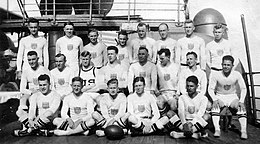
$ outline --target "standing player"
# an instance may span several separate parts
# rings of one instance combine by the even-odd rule
[[[117,44],[118,50],[118,59],[122,65],[125,65],[128,69],[130,65],[130,55],[131,57],[130,47],[127,43],[128,39],[128,33],[127,35],[126,31],[120,31],[118,34],[118,46]]]
[[[145,80],[146,81],[145,90],[150,92],[150,93],[154,94],[156,89],[157,83],[157,70],[156,65],[149,61],[148,60],[148,55],[149,57],[148,50],[148,49],[144,47],[140,47],[138,51],[138,62],[132,64],[129,69],[128,78],[128,85],[129,93],[133,93],[133,81],[135,77],[143,77]]]
[[[229,107],[233,110],[235,111],[239,118],[238,119],[241,126],[241,139],[246,139],[248,138],[246,129],[247,125],[247,122],[246,111],[244,103],[246,95],[246,87],[243,79],[241,74],[239,72],[232,70],[234,61],[233,57],[229,55],[222,57],[222,71],[218,71],[210,74],[208,91],[213,101],[212,112],[212,118],[215,129],[214,137],[220,137],[221,134],[220,129],[219,123],[220,117],[219,112],[220,114],[220,109],[224,107],[225,106]],[[237,95],[236,90],[236,84],[238,84],[241,91],[240,94],[240,99]]]
[[[178,132],[174,131],[171,132],[170,135],[175,138],[187,137],[191,137],[198,138],[199,136],[197,132],[200,132],[207,124],[206,120],[208,120],[209,116],[206,112],[208,101],[207,97],[204,94],[197,92],[198,84],[198,80],[196,76],[189,76],[186,80],[186,82],[187,94],[184,94],[179,97],[178,104],[178,111],[179,117],[181,121],[181,124],[179,124],[180,128],[182,128],[182,132]]]
[[[138,61],[138,51],[140,47],[146,47],[148,51],[149,57],[149,61],[153,62],[154,64],[156,61],[156,55],[157,57],[155,46],[154,48],[155,40],[146,36],[147,32],[147,25],[144,23],[139,23],[137,26],[137,28],[138,38],[133,39],[131,42],[131,48],[130,52],[131,56],[130,57],[130,63],[134,63],[134,62]]]
[[[109,93],[104,93],[102,98],[100,102],[101,114],[100,113],[95,111],[92,115],[95,120],[98,127],[100,127],[100,129],[96,131],[96,135],[99,136],[104,136],[105,134],[103,129],[110,125],[118,125],[123,128],[125,129],[126,127],[126,121],[128,117],[126,114],[126,96],[122,93],[117,93],[119,92],[118,81],[117,79],[110,79],[107,83],[107,88]]]
[[[48,48],[47,42],[45,38],[38,35],[39,26],[39,22],[38,20],[34,18],[30,18],[28,22],[28,28],[30,32],[30,35],[21,39],[18,51],[17,58],[17,76],[20,80],[22,72],[28,68],[30,68],[27,57],[27,53],[30,51],[36,51],[38,56],[39,56],[39,61],[38,61],[40,65],[44,65],[45,68],[48,68],[49,63],[49,59]]]
[[[65,55],[67,60],[67,65],[76,73],[78,73],[79,69],[79,55],[82,50],[83,46],[83,42],[81,38],[73,34],[74,32],[74,25],[71,21],[64,23],[64,29],[65,35],[57,40],[56,43],[56,54],[60,53]]]
[[[170,61],[174,63],[176,63],[176,53],[177,41],[173,39],[168,36],[169,28],[167,24],[165,23],[161,23],[159,26],[159,32],[160,38],[157,42],[156,40],[156,47],[157,51],[161,51],[159,50],[167,48],[169,49],[171,54]]]
[[[27,59],[30,66],[30,68],[25,69],[22,74],[20,86],[20,90],[21,94],[20,103],[18,109],[16,113],[19,118],[21,118],[21,116],[26,114],[28,110],[27,104],[26,106],[27,101],[31,95],[38,92],[39,88],[38,77],[43,74],[46,74],[50,76],[50,74],[49,70],[38,63],[39,57],[38,59],[37,52],[35,51],[29,51],[27,54]]]
[[[231,47],[231,43],[227,40],[222,37],[224,36],[226,31],[226,27],[223,25],[219,23],[220,24],[215,25],[213,31],[214,36],[214,40],[210,42],[206,45],[206,49],[207,63],[210,67],[213,70],[217,71],[221,71],[222,67],[221,64],[223,56],[228,55],[233,55],[233,52]]]
[[[39,88],[40,91],[35,93],[30,97],[30,101],[29,114],[25,114],[20,117],[19,121],[21,121],[23,126],[23,130],[14,130],[14,135],[17,136],[24,136],[32,134],[40,130],[41,132],[40,128],[45,134],[43,135],[48,136],[48,135],[47,131],[42,130],[44,129],[48,129],[48,124],[54,119],[55,115],[56,112],[60,104],[60,98],[59,94],[54,91],[53,92],[50,88],[50,77],[45,74],[38,76]]]
[[[180,68],[179,65],[176,64],[170,61],[171,53],[169,49],[162,49],[158,52],[160,64],[159,62],[157,65],[157,69],[158,75],[157,73],[158,79],[158,89],[160,93],[160,95],[158,98],[157,104],[160,110],[163,110],[167,104],[170,106],[171,110],[177,110],[177,98],[178,77]]]
[[[88,35],[88,37],[90,41],[90,43],[83,47],[85,48],[82,48],[86,51],[89,51],[91,53],[92,61],[93,62],[95,67],[100,68],[106,65],[107,61],[106,46],[102,41],[98,41],[98,31],[95,29],[90,29]]]
[[[118,85],[121,90],[122,90],[126,89],[127,85],[127,71],[128,71],[127,67],[121,64],[117,58],[118,52],[118,48],[115,46],[110,46],[107,48],[108,60],[110,62],[108,62],[106,66],[105,66],[101,69],[99,74],[98,77],[98,82],[100,86],[101,89],[106,89],[106,83],[111,79],[118,79],[119,85]]]
[[[199,82],[197,91],[203,94],[206,94],[207,85],[207,81],[206,74],[203,70],[198,67],[197,66],[197,54],[194,52],[189,52],[186,54],[187,62],[188,67],[181,70],[180,76],[179,79],[179,89],[182,94],[185,94],[186,92],[186,81],[185,81],[189,76],[194,75],[198,78]]]
[[[66,66],[66,58],[64,54],[60,54],[60,53],[56,55],[55,58],[56,65],[57,67],[52,70],[51,71],[52,81],[53,79],[52,84],[53,90],[55,90],[61,95],[61,99],[62,99],[67,95],[72,92],[71,86],[70,86],[72,78],[76,76],[76,74],[74,74],[74,72],[70,67]]]
[[[183,66],[187,66],[187,64],[185,62],[186,55],[188,52],[192,52],[192,51],[196,53],[198,57],[198,63],[200,64],[200,68],[204,70],[206,69],[206,64],[205,45],[205,41],[201,38],[195,35],[194,32],[195,28],[192,20],[186,20],[184,24],[184,28],[186,35],[186,36],[182,38],[177,41],[176,62],[181,64]]]
[[[57,130],[54,130],[54,134],[59,136],[66,135],[70,135],[74,134],[83,133],[84,135],[88,135],[91,125],[92,127],[95,123],[94,119],[92,118],[92,114],[94,111],[93,101],[91,97],[86,93],[82,92],[83,83],[83,79],[79,77],[74,77],[72,80],[72,86],[73,92],[64,98],[62,107],[61,112],[61,118],[58,118],[54,119],[53,124],[57,126]]]

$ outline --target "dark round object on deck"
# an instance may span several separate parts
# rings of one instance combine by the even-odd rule
[[[107,138],[111,140],[118,140],[123,138],[124,136],[124,132],[122,128],[116,125],[109,125],[111,126],[106,127],[104,131]]]

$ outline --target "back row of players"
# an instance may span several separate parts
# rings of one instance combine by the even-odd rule
[[[143,22],[137,25],[138,38],[132,40],[130,45],[127,44],[127,33],[119,31],[118,38],[119,45],[106,47],[98,38],[98,30],[91,29],[88,35],[90,43],[84,47],[81,39],[73,34],[73,23],[69,22],[64,25],[65,36],[57,40],[55,61],[57,67],[50,71],[43,67],[48,67],[48,54],[46,40],[38,35],[39,22],[33,18],[28,25],[31,34],[21,40],[17,59],[18,76],[21,74],[21,83],[20,88],[22,95],[17,113],[24,126],[23,130],[15,131],[15,135],[29,134],[31,130],[36,130],[49,121],[57,109],[59,99],[63,100],[61,119],[54,119],[53,123],[58,126],[54,133],[58,135],[66,135],[86,131],[94,123],[104,128],[108,125],[116,123],[125,128],[125,120],[130,121],[134,129],[131,133],[151,133],[166,126],[178,128],[184,133],[171,132],[172,137],[189,136],[195,136],[195,132],[207,125],[205,113],[208,101],[205,95],[207,88],[207,80],[205,72],[207,61],[212,70],[209,80],[209,86],[208,91],[213,101],[212,117],[215,128],[214,136],[220,137],[219,118],[220,107],[229,106],[239,111],[241,127],[241,139],[247,139],[246,126],[246,117],[244,105],[246,90],[244,82],[240,73],[233,71],[234,61],[229,43],[223,37],[226,28],[221,24],[217,24],[213,31],[215,39],[208,44],[205,52],[205,43],[203,39],[193,34],[194,28],[192,21],[186,21],[184,25],[186,36],[177,42],[168,37],[168,25],[163,23],[158,26],[161,39],[156,42],[152,39],[146,36],[147,28]],[[26,104],[28,97],[30,101],[29,120],[26,110]],[[57,92],[56,96],[50,96],[49,84]],[[237,82],[241,90],[240,100],[236,94],[236,86]],[[35,117],[35,107],[31,107],[31,103],[39,108],[39,115]],[[100,95],[100,90],[108,89],[109,94]],[[101,130],[96,132],[100,137],[105,133]],[[95,113],[93,104],[99,107]],[[94,103],[89,104],[89,98],[93,99]],[[60,97],[52,101],[58,94]],[[178,108],[178,116],[174,113]],[[70,117],[66,114],[70,109]],[[46,82],[40,85],[41,80]],[[124,94],[129,95],[126,99]],[[127,114],[126,111],[126,100],[127,102]],[[118,94],[119,90],[123,92]]]

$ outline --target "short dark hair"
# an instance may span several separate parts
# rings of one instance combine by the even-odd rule
[[[192,82],[197,85],[198,85],[198,78],[196,76],[192,75],[193,76],[189,76],[186,80],[186,82]]]
[[[88,56],[89,54],[91,57],[91,53],[88,51],[83,51],[82,53],[81,51],[81,56],[84,57]]]
[[[190,53],[189,51],[186,55],[186,56],[190,55],[194,55],[195,59],[196,58],[198,57],[196,53],[192,51]]]
[[[140,46],[138,51],[142,50],[146,50],[148,54],[148,52],[149,52],[147,48],[144,46]]]
[[[191,23],[192,23],[194,22],[190,19],[188,19],[184,21],[184,24]]]
[[[50,78],[47,74],[43,74],[38,77],[38,81],[43,81],[47,80],[49,84],[50,82]]]
[[[161,25],[165,25],[167,28],[168,30],[169,28],[168,24],[163,22],[164,23],[160,23],[158,27],[158,29]]]
[[[112,79],[111,79],[107,82],[107,86],[109,86],[111,84],[117,84],[118,86],[118,80],[114,78]]]
[[[66,61],[66,56],[63,54],[59,53],[55,55],[55,59],[57,57],[62,57],[63,56],[64,57],[64,61]]]
[[[74,23],[70,21],[68,21],[64,23],[64,27],[67,25],[72,25],[74,28]]]
[[[228,60],[232,62],[233,65],[234,61],[234,58],[230,55],[226,55],[222,58],[222,62],[224,62],[224,60]]]
[[[98,35],[98,30],[93,28],[90,28],[88,31],[88,35],[92,32],[96,32]]]
[[[118,38],[119,36],[120,35],[124,35],[128,37],[128,33],[124,30],[122,30],[118,32]]]
[[[38,56],[37,52],[35,51],[29,51],[27,54],[27,56],[31,56],[34,55]]]
[[[114,50],[117,55],[118,53],[118,48],[115,46],[109,46],[107,47],[107,51],[110,50]]]
[[[144,77],[142,77],[138,76],[140,77],[135,77],[133,81],[133,89],[135,84],[135,83],[140,82],[138,81],[143,82],[144,86],[145,85],[145,81]]]
[[[164,53],[165,53],[166,58],[167,57],[170,57],[171,56],[171,52],[170,51],[168,48],[163,48],[165,49],[161,49],[158,51],[158,55],[160,55]]]
[[[39,26],[39,20],[35,18],[31,17],[28,19],[28,24],[31,23],[37,23]]]
[[[147,29],[147,25],[145,23],[141,22],[139,24],[138,22],[137,28],[140,27],[145,26]]]
[[[80,85],[83,85],[83,79],[81,77],[77,76],[72,79],[72,83],[76,81],[78,81],[82,84]]]

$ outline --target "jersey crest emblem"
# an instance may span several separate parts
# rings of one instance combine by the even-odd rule
[[[118,113],[118,109],[111,109],[111,113],[112,115],[116,115]]]
[[[138,105],[138,111],[140,112],[144,112],[145,110],[145,106],[143,105]]]
[[[170,78],[170,74],[164,74],[164,79],[165,81],[169,81],[171,77]]]
[[[217,52],[218,56],[222,56],[224,53],[224,51],[222,50],[217,50]]]
[[[110,79],[117,79],[117,74],[110,74]]]
[[[195,112],[195,106],[188,106],[188,111],[191,115],[192,114]]]
[[[68,44],[67,46],[67,50],[71,51],[72,49],[73,51],[73,44]]]
[[[37,78],[33,78],[33,83],[34,85],[38,85],[38,79]]]
[[[125,57],[125,55],[123,54],[119,54],[119,60],[122,61]]]
[[[191,50],[194,48],[194,44],[192,43],[188,43],[188,49]]]
[[[42,105],[43,110],[44,109],[48,109],[49,107],[49,102],[43,102]]]
[[[231,85],[224,85],[224,89],[227,91],[231,89]]]
[[[64,78],[60,78],[59,80],[58,78],[58,82],[60,85],[64,85],[65,83],[65,82]]]
[[[37,47],[37,43],[31,43],[31,49],[36,49]]]
[[[75,114],[80,114],[81,112],[81,107],[74,107],[74,110]]]
[[[97,53],[96,52],[92,52],[91,54],[91,58],[93,58],[93,59],[97,57]]]

